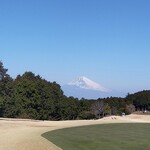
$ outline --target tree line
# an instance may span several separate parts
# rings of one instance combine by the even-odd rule
[[[129,94],[124,98],[116,97],[100,98],[96,100],[88,100],[83,98],[79,100],[78,98],[70,97],[65,96],[59,84],[55,82],[50,82],[35,74],[31,72],[26,72],[22,75],[18,75],[14,80],[7,72],[9,70],[4,67],[2,62],[0,62],[0,117],[23,118],[43,120],[62,120],[85,119],[92,119],[102,117],[106,115],[121,115],[122,112],[129,114],[137,110],[141,110],[145,109],[150,110],[150,91],[144,91],[133,94]]]

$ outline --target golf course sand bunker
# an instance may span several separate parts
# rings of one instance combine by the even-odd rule
[[[56,146],[52,143],[50,142],[46,139],[41,136],[43,133],[54,130],[65,128],[80,126],[89,125],[99,124],[118,123],[129,123],[133,122],[133,123],[137,122],[150,123],[150,116],[138,115],[130,115],[124,117],[116,116],[106,117],[102,119],[96,120],[85,120],[65,121],[42,121],[30,120],[16,119],[0,118],[0,150],[60,150],[60,148]]]

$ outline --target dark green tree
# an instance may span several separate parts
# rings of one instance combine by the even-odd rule
[[[4,63],[0,62],[0,116],[2,117],[4,116],[5,108],[8,100],[9,101],[10,101],[12,97],[13,89],[13,80],[7,73],[8,70],[4,68],[3,64]]]

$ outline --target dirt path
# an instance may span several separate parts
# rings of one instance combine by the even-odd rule
[[[54,121],[39,121],[29,120],[9,119],[0,119],[0,150],[60,150],[60,148],[59,148],[42,137],[41,134],[45,132],[67,127],[72,127],[86,125],[100,124],[109,123],[116,123],[135,122],[146,122],[150,123],[150,116],[149,116],[129,115],[131,116],[122,117],[116,116],[108,117],[98,120],[92,120],[64,121],[58,121],[60,122]]]

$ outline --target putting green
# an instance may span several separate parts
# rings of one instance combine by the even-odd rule
[[[42,136],[52,142],[56,145],[64,150],[139,150],[143,149],[146,150],[150,150],[150,124],[138,123],[124,123],[120,124],[106,124],[98,125],[86,126],[70,128],[62,129],[49,132],[43,134]]]

